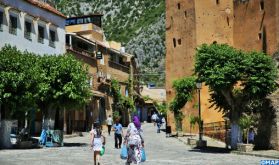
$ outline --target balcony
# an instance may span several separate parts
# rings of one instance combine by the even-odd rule
[[[24,34],[24,36],[27,40],[32,41],[31,36],[31,32],[29,32],[25,31]]]
[[[9,29],[9,33],[15,35],[17,35],[17,28],[11,27],[10,25]]]
[[[124,65],[122,65],[118,63],[111,61],[109,61],[109,67],[119,70],[123,71],[124,72],[129,74],[130,72],[129,71],[129,67],[128,67]]]
[[[74,47],[70,47],[69,45],[66,45],[66,49],[71,52],[76,54],[84,56],[89,57],[94,60],[96,61],[96,59],[93,52],[90,52],[86,50]]]
[[[49,46],[53,48],[57,47],[55,45],[55,41],[53,41],[49,40]]]

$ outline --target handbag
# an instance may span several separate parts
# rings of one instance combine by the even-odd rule
[[[103,156],[105,152],[105,147],[103,146],[100,152],[100,155]]]
[[[141,162],[147,161],[146,160],[146,156],[144,148],[142,148],[141,151]]]
[[[127,159],[128,155],[128,153],[126,145],[122,145],[120,157],[122,158],[120,159]]]

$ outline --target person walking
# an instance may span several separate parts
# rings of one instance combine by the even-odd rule
[[[156,126],[156,120],[158,117],[158,115],[154,112],[151,118],[153,123],[154,123],[154,126]]]
[[[105,142],[105,137],[103,136],[101,127],[99,123],[97,122],[94,123],[94,129],[93,127],[91,131],[90,132],[90,138],[91,146],[93,150],[94,153],[93,154],[94,165],[100,165],[100,153],[103,148],[104,148]]]
[[[160,133],[160,131],[162,123],[162,116],[160,113],[159,117],[158,115],[156,119],[157,127],[157,133]]]
[[[128,156],[127,160],[126,165],[130,165],[131,163],[138,164],[136,165],[140,164],[142,156],[142,150],[144,146],[143,131],[141,128],[141,124],[138,117],[134,115],[133,122],[128,125],[127,132],[124,139],[124,143],[127,147],[128,151]]]
[[[113,126],[113,128],[115,132],[114,136],[115,134],[115,147],[116,149],[121,148],[122,141],[123,129],[122,125],[119,123],[119,119],[116,119],[116,122]]]
[[[110,137],[111,127],[112,129],[113,120],[110,114],[108,118],[107,117],[107,121],[108,133]]]

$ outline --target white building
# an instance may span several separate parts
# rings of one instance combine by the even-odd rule
[[[20,50],[24,51],[25,50],[38,54],[61,54],[65,53],[65,21],[66,17],[64,15],[48,4],[42,1],[36,0],[0,0],[0,47],[2,47],[6,44],[11,44],[9,45],[15,46]]]

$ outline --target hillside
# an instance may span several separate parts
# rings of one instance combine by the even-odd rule
[[[141,79],[145,82],[156,82],[159,86],[163,86],[165,75],[161,72],[164,71],[165,43],[165,0],[90,0],[53,0],[57,8],[67,16],[76,16],[94,13],[99,13],[103,14],[103,26],[107,40],[114,40],[122,43],[122,45],[126,47],[126,52],[136,55],[142,73],[145,73]],[[153,73],[160,74],[159,76]]]

